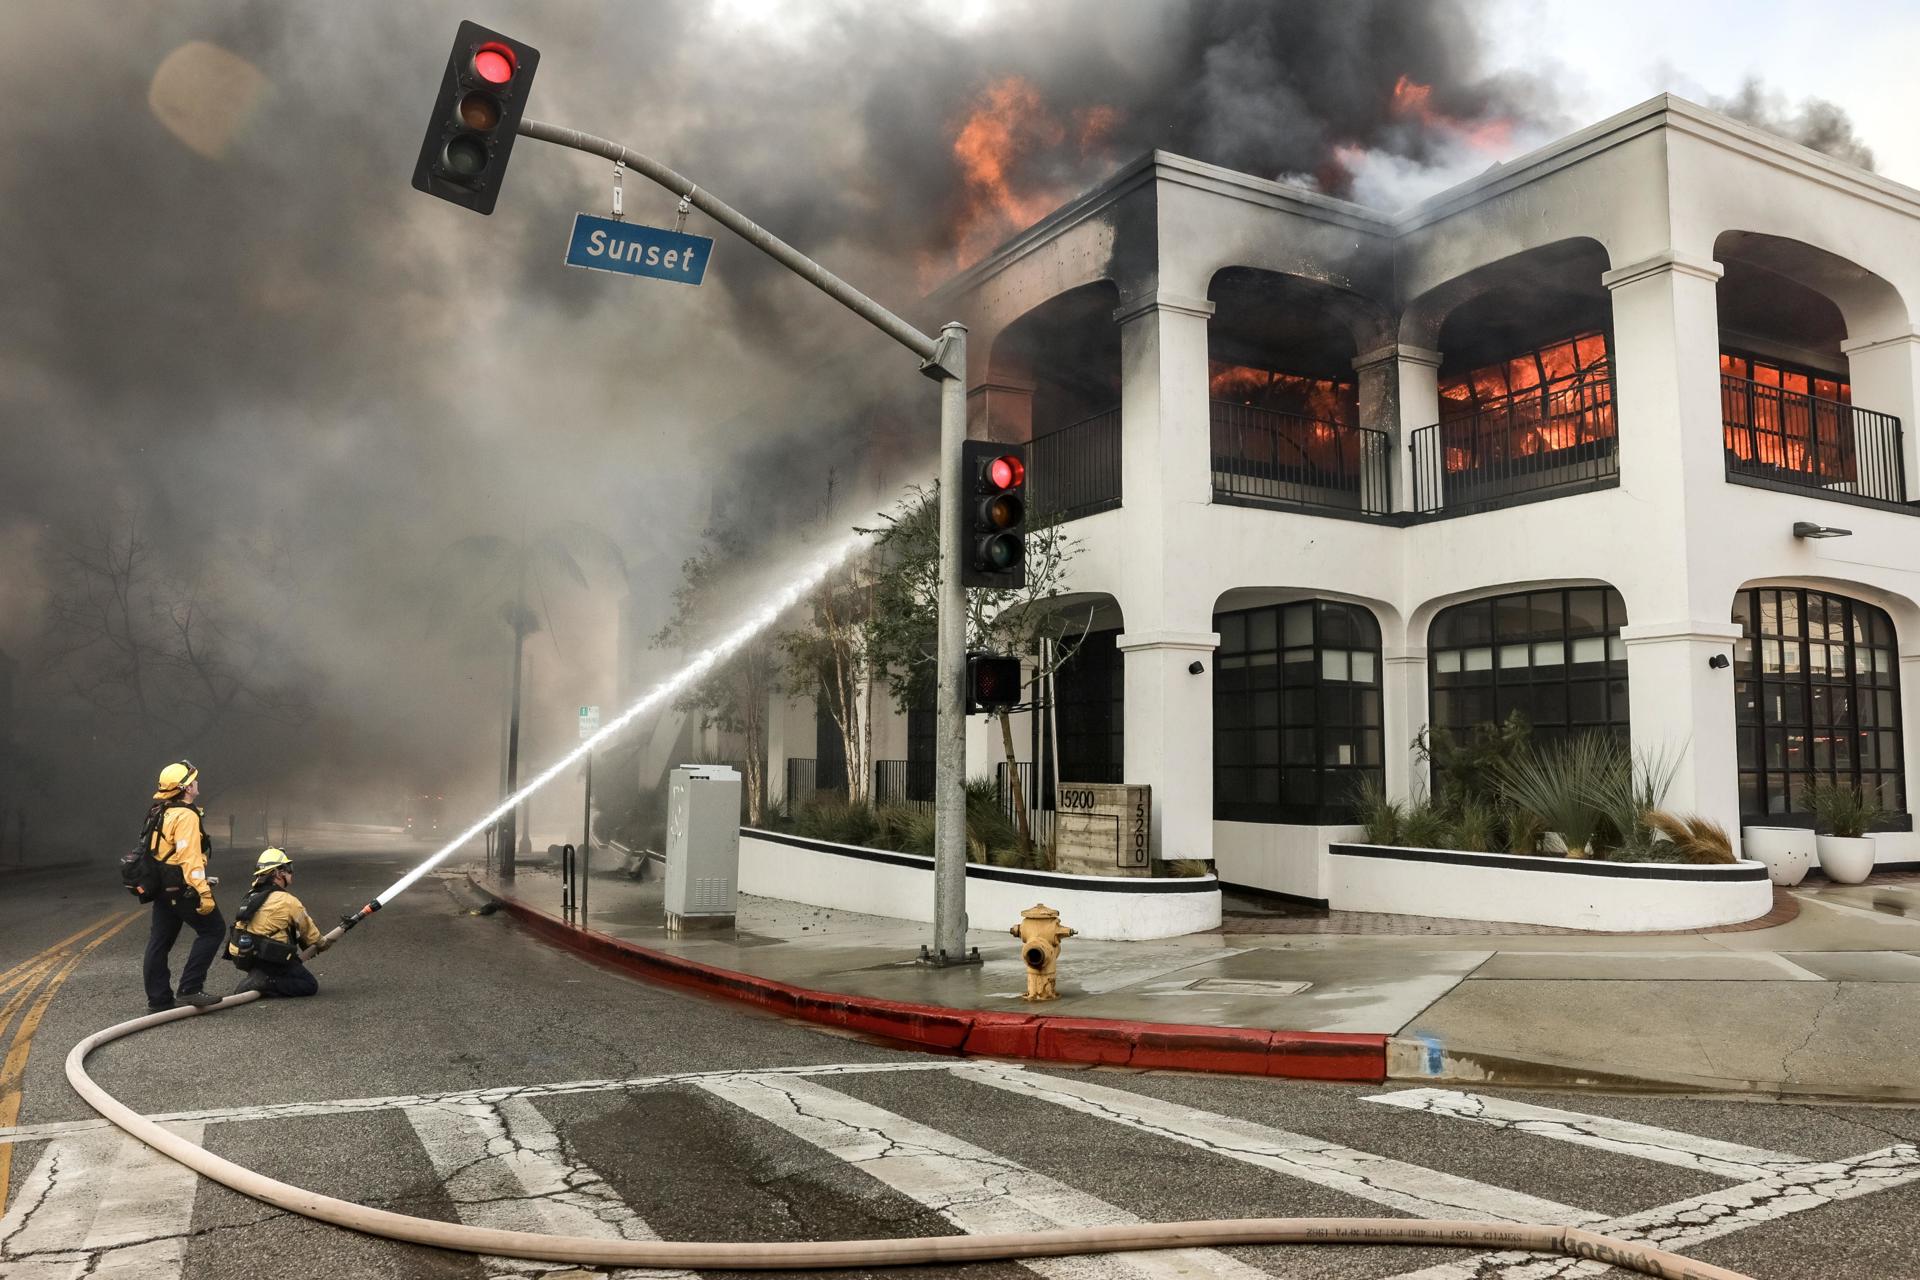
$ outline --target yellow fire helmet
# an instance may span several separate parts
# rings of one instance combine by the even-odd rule
[[[276,847],[269,847],[257,859],[254,871],[255,875],[264,875],[290,866],[292,861],[284,851]]]
[[[169,797],[181,791],[188,785],[197,780],[199,770],[188,761],[182,760],[165,767],[159,774],[155,799],[161,799]]]

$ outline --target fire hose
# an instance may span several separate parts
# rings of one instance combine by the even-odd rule
[[[975,1262],[1130,1251],[1288,1244],[1404,1245],[1543,1252],[1596,1261],[1665,1280],[1748,1280],[1752,1278],[1638,1242],[1620,1240],[1571,1226],[1412,1219],[1316,1218],[1219,1219],[1074,1228],[1035,1232],[859,1240],[761,1243],[621,1240],[574,1237],[486,1228],[412,1216],[346,1201],[279,1181],[222,1158],[139,1114],[110,1095],[86,1073],[86,1060],[92,1050],[143,1029],[255,1002],[261,993],[248,990],[202,1008],[187,1006],[136,1018],[99,1030],[76,1044],[66,1057],[65,1071],[72,1088],[106,1120],[163,1155],[243,1195],[314,1220],[393,1240],[462,1252],[582,1265],[685,1269],[789,1270]],[[329,944],[377,908],[371,903],[326,935]]]

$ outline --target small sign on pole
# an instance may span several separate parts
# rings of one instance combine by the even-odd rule
[[[714,242],[711,238],[581,213],[577,214],[565,260],[571,266],[671,281],[696,286],[701,285]]]
[[[600,708],[596,705],[590,706],[580,706],[578,710],[579,739],[585,741],[600,729]]]

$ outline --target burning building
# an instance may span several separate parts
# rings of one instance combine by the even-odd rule
[[[1154,856],[1214,859],[1223,881],[1324,900],[1324,846],[1353,821],[1355,789],[1369,779],[1400,798],[1425,790],[1425,765],[1412,744],[1427,725],[1460,732],[1519,711],[1545,739],[1598,728],[1678,763],[1666,806],[1724,824],[1802,824],[1800,790],[1814,778],[1854,784],[1879,799],[1904,829],[1920,758],[1902,731],[1920,675],[1920,459],[1902,431],[1920,408],[1920,193],[1678,99],[1664,95],[1392,214],[1162,152],[1148,154],[992,250],[935,294],[935,309],[970,326],[972,434],[1028,444],[1033,502],[1079,539],[1070,604],[1095,630],[1058,682],[1058,758],[1064,779],[1151,784]],[[1906,829],[1878,837],[1881,862],[1920,860],[1920,843]],[[1038,717],[1020,736],[1031,759],[1054,756]],[[969,744],[974,772],[998,757],[983,734]],[[929,724],[897,736],[930,752]]]

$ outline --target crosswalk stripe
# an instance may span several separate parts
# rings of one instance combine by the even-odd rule
[[[1134,1215],[984,1149],[807,1080],[788,1076],[761,1075],[702,1080],[698,1086],[844,1161],[930,1209],[968,1234],[1041,1230],[1056,1226],[1099,1226],[1140,1221]],[[1022,1265],[1052,1280],[1104,1280],[1109,1277],[1148,1277],[1158,1280],[1204,1276],[1225,1280],[1264,1280],[1266,1273],[1213,1250],[1179,1250],[1154,1253],[1101,1255],[1023,1260]]]
[[[483,1103],[515,1098],[535,1098],[594,1092],[661,1087],[735,1075],[773,1073],[799,1075],[868,1074],[952,1070],[952,1060],[807,1065],[666,1074],[644,1077],[578,1080],[543,1084],[500,1086],[415,1095],[398,1095],[190,1110],[150,1115],[155,1122],[238,1122],[329,1115],[344,1115],[446,1103]],[[111,1129],[108,1121],[97,1119],[48,1122],[30,1126],[0,1127],[0,1144],[57,1139]]]
[[[1081,1080],[970,1066],[956,1070],[957,1076],[999,1089],[1048,1102],[1219,1155],[1297,1178],[1408,1214],[1439,1219],[1484,1218],[1512,1222],[1583,1225],[1597,1221],[1602,1215],[1314,1138]]]
[[[193,1172],[114,1130],[50,1143],[21,1185],[9,1211],[0,1221],[0,1276],[8,1280],[51,1280],[73,1276],[118,1276],[130,1280],[165,1280],[182,1275],[197,1185]],[[203,1125],[168,1126],[192,1142],[201,1142]]]
[[[660,1238],[592,1168],[572,1158],[554,1126],[524,1097],[489,1103],[465,1102],[411,1107],[404,1111],[463,1222],[476,1226],[590,1238],[650,1241]],[[569,1268],[548,1262],[490,1257],[486,1262],[493,1274],[538,1275]],[[613,1273],[626,1278],[688,1276],[686,1271],[626,1270]]]
[[[1843,1160],[1804,1164],[1751,1181],[1594,1224],[1592,1229],[1603,1234],[1647,1241],[1680,1253],[1713,1239],[1788,1216],[1920,1180],[1920,1147],[1903,1144]],[[1395,1276],[1390,1280],[1567,1280],[1572,1277],[1604,1275],[1606,1264],[1541,1258],[1538,1254],[1503,1252],[1443,1264]]]
[[[1753,1179],[1812,1162],[1804,1157],[1761,1149],[1692,1134],[1600,1116],[1532,1105],[1522,1102],[1448,1090],[1424,1088],[1393,1092],[1370,1097],[1369,1101],[1636,1157],[1645,1160],[1743,1180]]]

